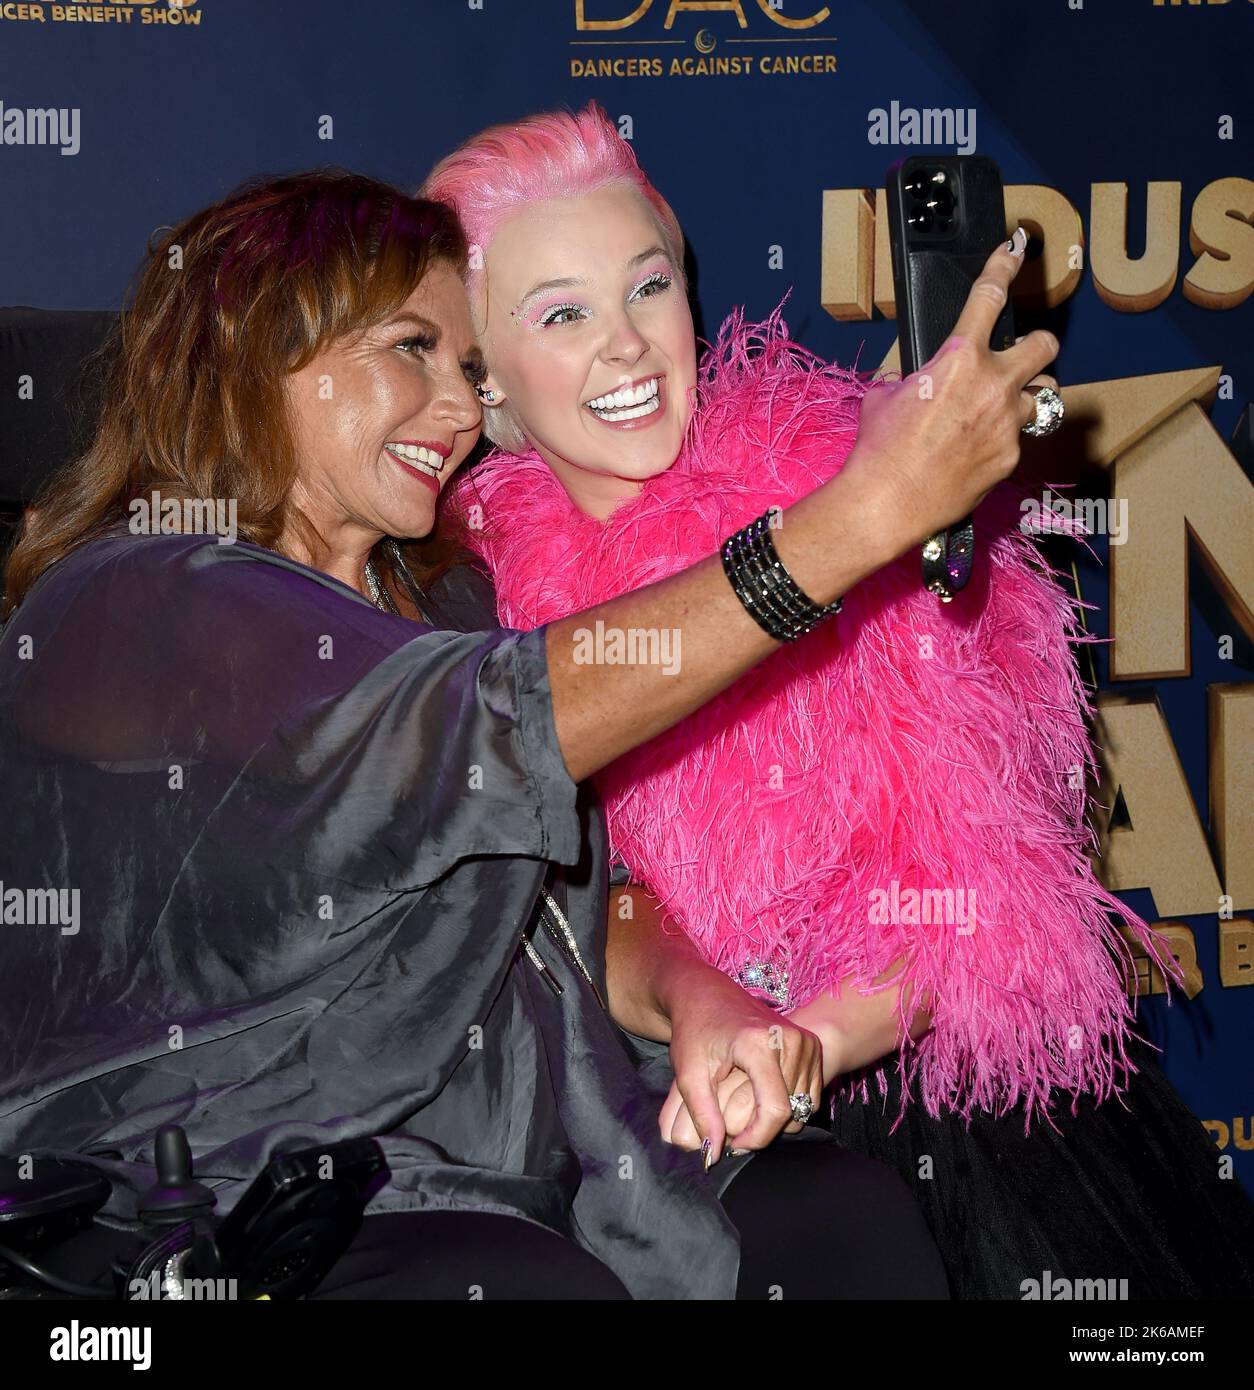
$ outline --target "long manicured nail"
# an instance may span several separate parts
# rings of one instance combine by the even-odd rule
[[[1023,255],[1026,247],[1027,235],[1023,227],[1019,225],[1007,245],[1007,250],[1016,257]]]
[[[712,1144],[710,1139],[706,1138],[703,1142],[701,1147],[703,1170],[708,1173],[713,1161]]]

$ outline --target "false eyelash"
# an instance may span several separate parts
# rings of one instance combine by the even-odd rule
[[[668,288],[673,283],[672,277],[664,272],[657,271],[652,273],[641,282],[637,287],[637,291],[651,284],[660,284],[664,288]]]
[[[552,305],[538,321],[541,326],[548,327],[554,322],[557,315],[573,310],[579,312],[582,306],[570,303]]]
[[[564,303],[551,306],[539,321],[540,325],[546,327],[550,326],[558,315],[571,310],[578,311],[583,307],[572,303]],[[655,284],[660,285],[663,289],[668,288],[673,282],[672,277],[661,271],[651,273],[634,288],[633,294],[638,293],[641,289]]]

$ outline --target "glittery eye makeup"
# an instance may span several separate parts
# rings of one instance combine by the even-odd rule
[[[649,289],[655,289],[657,293],[661,293],[670,287],[673,282],[673,277],[665,271],[657,270],[649,274],[633,291],[633,296],[639,295],[642,290]],[[652,295],[645,295],[646,298],[655,297]]]
[[[586,316],[588,312],[586,306],[570,301],[550,301],[540,305],[523,316],[523,321],[533,327],[550,327],[556,324],[578,322],[579,317],[566,317],[567,315]],[[634,286],[628,298],[632,301],[651,298],[666,291],[673,284],[673,276],[669,273],[669,262],[662,258],[662,264],[667,266],[668,270],[656,269],[648,274]]]
[[[533,312],[535,316],[524,316],[524,321],[533,326],[549,326],[553,323],[561,321],[564,314],[571,313],[577,314],[582,312],[582,306],[569,302],[558,302],[547,305],[543,305]],[[574,321],[567,318],[567,322]]]

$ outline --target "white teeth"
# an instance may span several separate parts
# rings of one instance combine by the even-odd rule
[[[633,388],[629,388],[594,398],[584,404],[605,419],[628,419],[650,413],[658,407],[659,378],[654,378]],[[628,412],[610,414],[604,412]],[[647,410],[640,408],[648,404]]]
[[[644,417],[657,411],[660,407],[660,402],[656,397],[639,405],[619,410],[611,410],[593,409],[593,413],[600,419],[610,422],[619,422]]]
[[[389,442],[384,445],[385,450],[402,461],[411,465],[416,465],[423,471],[437,477],[444,463],[443,458],[434,451],[418,445]]]

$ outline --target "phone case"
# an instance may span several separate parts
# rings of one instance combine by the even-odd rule
[[[902,374],[915,372],[938,351],[955,328],[972,286],[998,242],[1007,239],[1003,184],[995,161],[983,155],[912,155],[892,165],[885,182]],[[970,517],[926,540],[921,550],[924,585],[946,603],[968,582],[974,559],[974,528]],[[989,344],[997,351],[1014,345],[1015,335],[1013,312],[1009,300],[996,323]]]

